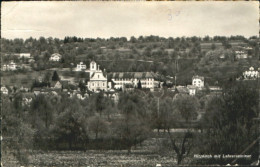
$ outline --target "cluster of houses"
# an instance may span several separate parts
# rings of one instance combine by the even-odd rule
[[[243,71],[243,79],[248,80],[253,80],[259,78],[260,76],[259,71],[260,73],[260,68],[257,69],[259,70],[255,70],[254,67],[250,67],[248,71],[247,69],[244,73]]]
[[[4,71],[15,71],[22,68],[31,68],[25,65],[19,65],[12,60],[10,62],[1,64],[1,70]],[[24,59],[28,61],[29,62],[34,62],[34,59],[32,58],[30,53],[15,53],[13,54],[5,54],[8,56],[10,55],[15,56],[19,59]]]
[[[2,71],[13,71],[17,70],[17,64],[12,61],[10,63],[6,64],[2,64]]]
[[[253,48],[248,46],[243,46],[245,47],[237,47],[237,50],[235,52],[236,59],[246,59],[251,57],[247,54],[249,50],[250,51],[254,49]]]
[[[122,72],[106,73],[105,68],[103,71],[100,69],[100,65],[98,65],[95,61],[91,61],[90,64],[89,69],[87,69],[86,65],[81,62],[76,66],[75,71],[83,71],[89,73],[90,78],[86,85],[89,90],[93,92],[96,92],[101,90],[104,91],[109,91],[112,89],[114,89],[131,90],[138,87],[139,82],[141,86],[143,88],[149,89],[152,91],[156,88],[162,83],[159,79],[159,75],[155,73],[151,72]]]
[[[118,90],[126,91],[130,91],[138,88],[147,89],[151,91],[155,91],[157,89],[162,87],[163,83],[160,75],[156,73],[150,72],[115,72],[107,73],[105,69],[101,69],[99,63],[98,65],[95,61],[91,61],[87,69],[87,65],[81,62],[75,66],[74,71],[81,71],[89,74],[88,80],[83,82],[86,89],[83,93],[81,89],[76,83],[70,83],[70,81],[61,80],[57,81],[53,81],[46,87],[37,87],[33,89],[31,93],[35,96],[42,94],[46,94],[54,96],[58,95],[62,92],[66,94],[71,97],[75,96],[80,99],[84,99],[94,93],[105,92],[105,96],[109,97],[118,102]],[[175,89],[180,93],[185,93],[194,96],[198,92],[205,89],[205,84],[204,77],[196,75],[192,77],[192,84],[185,86],[176,86],[175,84]],[[260,67],[257,72],[253,67],[250,67],[249,70],[244,72],[243,75],[244,79],[254,79],[259,77],[259,73]],[[9,70],[13,71],[17,69],[17,65],[13,62],[8,63],[10,64],[5,64],[2,66],[2,70],[5,71]],[[49,59],[50,61],[57,62],[61,60],[62,56],[57,53],[53,53]],[[10,91],[7,87],[3,86],[1,88],[1,93],[4,95],[8,95]],[[215,87],[211,86],[208,88],[212,91],[221,91],[221,87]],[[21,53],[23,54],[19,54],[20,57],[30,58],[30,54]],[[25,98],[24,101],[26,103],[30,103],[32,97],[30,94],[30,98]],[[243,57],[244,52],[235,52]],[[25,92],[30,92],[29,89]],[[39,82],[43,82],[40,79]]]
[[[237,50],[236,52],[235,50],[235,55],[237,59],[244,59],[248,58],[248,55],[245,51],[241,50]]]

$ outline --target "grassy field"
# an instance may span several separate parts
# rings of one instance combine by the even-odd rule
[[[5,85],[12,86],[21,87],[21,86],[29,88],[31,87],[34,80],[39,77],[44,75],[46,71],[33,71],[25,73],[7,72],[2,72],[1,81],[1,85]]]

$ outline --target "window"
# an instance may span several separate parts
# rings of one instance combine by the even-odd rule
[[[94,86],[94,83],[92,83],[92,86]]]
[[[105,85],[105,83],[103,83],[103,88]]]
[[[98,77],[99,79],[99,74]]]

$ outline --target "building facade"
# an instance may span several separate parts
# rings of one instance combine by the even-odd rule
[[[53,53],[55,54],[52,54],[49,60],[52,61],[56,61],[57,62],[61,60],[61,55],[57,53]]]
[[[2,86],[1,89],[1,93],[4,94],[8,94],[8,89],[4,86]]]
[[[196,75],[197,76],[193,76],[192,79],[192,85],[198,88],[203,88],[204,86],[204,77]]]
[[[32,56],[31,55],[30,53],[19,53],[21,54],[17,54],[20,58],[24,58],[28,59]]]
[[[255,71],[253,67],[250,67],[249,70],[248,70],[244,72],[243,71],[243,75],[244,79],[255,79],[259,77],[260,75],[259,74],[260,68],[258,68],[258,72],[256,69]]]
[[[77,64],[76,71],[79,71],[86,70],[86,65],[82,63],[84,62],[79,62],[81,63]]]
[[[248,55],[243,51],[235,51],[236,58],[239,59],[244,59],[248,58]]]
[[[114,88],[117,89],[128,87],[132,87],[137,88],[139,83],[141,83],[141,87],[144,88],[154,89],[154,88],[158,87],[160,82],[156,80],[157,76],[155,73],[149,72],[115,72],[117,73],[112,73],[111,80],[112,80],[114,84]]]
[[[99,69],[99,65],[97,65],[97,63],[93,61],[91,61],[90,64],[90,69],[88,70],[90,74],[90,78],[88,82],[87,86],[89,90],[95,92],[100,90],[105,91],[106,91],[110,88],[108,83],[107,76],[103,71]]]
[[[15,64],[12,60],[9,64],[3,64],[2,69],[2,71],[12,71],[17,70],[17,67],[16,62]]]

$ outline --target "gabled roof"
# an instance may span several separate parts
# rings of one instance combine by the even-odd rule
[[[54,53],[50,56],[52,57],[57,56],[61,57],[62,56],[58,53]]]
[[[53,81],[50,83],[50,87],[54,87],[57,83],[57,82],[61,82],[59,81]]]
[[[195,79],[202,79],[200,80],[204,81],[204,77],[202,76],[195,75],[197,76],[193,76],[192,79],[192,80]]]
[[[111,78],[126,79],[130,79],[135,78],[139,79],[146,78],[158,78],[158,75],[152,72],[114,72],[116,73],[112,73],[110,74]]]

